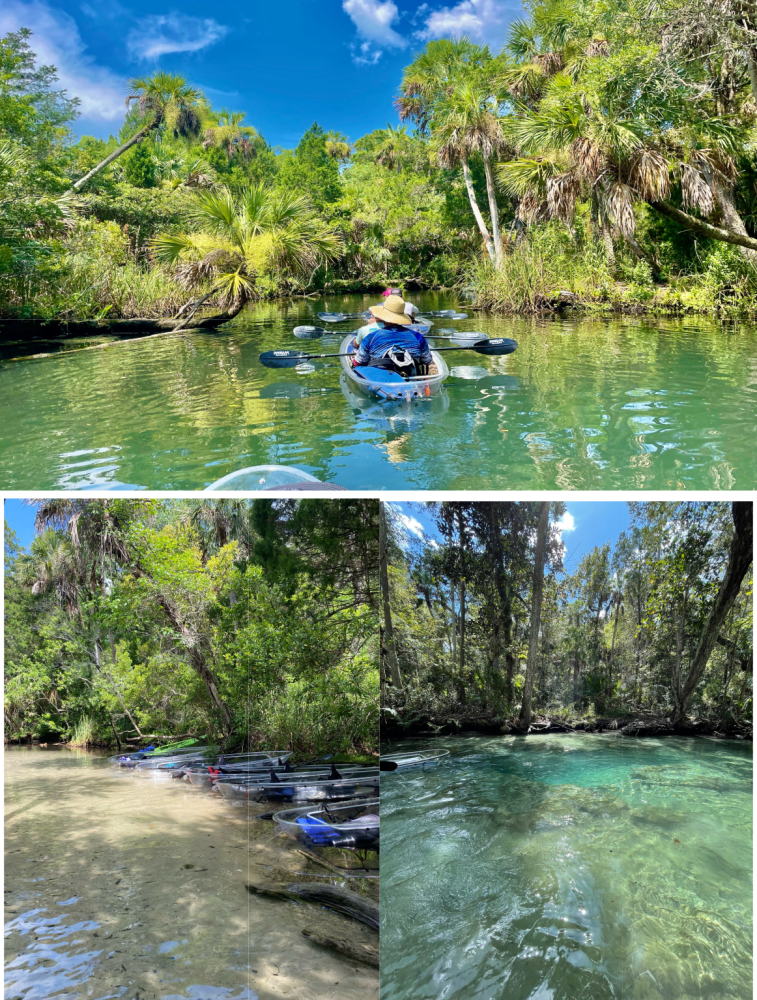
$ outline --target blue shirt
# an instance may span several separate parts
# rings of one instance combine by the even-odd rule
[[[381,328],[366,334],[363,338],[356,356],[357,364],[366,365],[372,360],[377,360],[385,356],[390,349],[394,347],[407,351],[415,361],[422,364],[429,365],[433,363],[433,358],[424,335],[405,328],[396,327],[392,328]]]

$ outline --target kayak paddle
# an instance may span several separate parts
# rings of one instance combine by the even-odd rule
[[[363,313],[352,314],[320,312],[317,315],[320,320],[329,323],[338,323],[348,319],[371,318],[371,313],[367,311]],[[424,311],[423,316],[435,318],[443,318],[459,320],[468,318],[467,314],[460,313],[455,310],[439,310],[435,311]]]
[[[426,335],[434,340],[449,340],[480,341],[487,340],[488,336],[483,333],[470,333],[458,331],[451,329],[441,330],[439,334],[434,333]],[[333,336],[335,331],[327,330],[322,328],[309,326],[298,326],[293,331],[294,336],[299,339],[319,339],[325,336]]]
[[[337,353],[311,354],[301,351],[290,351],[284,350],[265,352],[259,356],[259,360],[265,367],[274,368],[294,367],[303,362],[316,359],[347,357],[353,356],[351,352]],[[512,354],[517,349],[517,341],[507,338],[493,338],[468,345],[433,348],[437,351],[473,350],[477,353],[490,356],[498,356]]]
[[[391,771],[395,771],[398,767],[397,761],[385,760],[380,760],[380,771],[384,772]]]

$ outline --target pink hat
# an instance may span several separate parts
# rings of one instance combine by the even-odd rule
[[[382,293],[382,297],[387,297],[393,295],[400,295],[401,293],[400,289],[388,288]]]

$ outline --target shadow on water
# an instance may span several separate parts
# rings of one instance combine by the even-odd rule
[[[63,996],[121,997],[151,1000],[271,1000],[289,995],[308,1000],[361,1000],[378,995],[378,978],[375,971],[316,947],[301,934],[316,916],[321,929],[344,935],[344,920],[332,912],[255,897],[246,890],[247,881],[267,881],[278,871],[305,871],[308,863],[264,821],[227,809],[204,791],[110,769],[101,756],[82,753],[11,749],[5,756],[6,817],[5,822],[6,998],[53,1000]],[[364,930],[356,925],[347,932],[360,938]]]
[[[705,997],[744,1000],[752,996],[751,943],[751,795],[751,746],[691,740],[639,740],[585,735],[529,738],[473,738],[403,743],[402,748],[443,746],[453,750],[450,762],[427,770],[381,776],[384,843],[382,913],[382,1000],[489,1000],[505,996],[509,1000],[698,1000]]]
[[[321,308],[357,311],[372,303],[368,296],[350,296],[318,301],[257,304],[218,331],[181,333],[119,343],[102,350],[62,351],[49,358],[0,363],[0,461],[6,489],[88,488],[200,489],[234,470],[254,465],[295,465],[323,480],[358,489],[751,489],[757,480],[757,461],[752,444],[757,426],[757,333],[751,324],[720,325],[709,320],[636,318],[535,320],[471,316],[456,327],[519,340],[518,350],[508,357],[488,357],[463,351],[447,354],[452,373],[441,399],[410,416],[358,404],[341,388],[338,360],[310,361],[298,369],[268,370],[258,362],[261,351],[297,347],[328,354],[339,346],[339,333],[307,344],[294,338],[293,327],[311,322]],[[421,307],[433,309],[456,304],[448,297],[426,292],[415,297]]]

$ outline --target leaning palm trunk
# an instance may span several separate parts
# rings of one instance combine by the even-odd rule
[[[490,159],[484,155],[484,166],[486,179],[487,191],[492,227],[492,232],[494,244],[495,258],[496,267],[500,268],[502,263],[503,253],[503,249],[499,219],[499,213],[496,198],[496,192]]]
[[[151,131],[157,128],[160,124],[161,120],[161,116],[157,116],[150,124],[145,126],[136,133],[125,143],[105,158],[80,179],[73,184],[69,190],[72,192],[78,191],[94,176],[120,156],[134,145],[139,142]]]
[[[713,179],[713,192],[717,203],[721,211],[721,215],[727,229],[744,237],[749,236],[743,221],[736,207],[730,187],[715,175]],[[757,263],[757,251],[743,246],[739,247],[741,255],[752,263]]]
[[[469,166],[467,159],[463,158],[461,161],[466,187],[473,213],[476,220],[489,256],[492,262],[496,264],[496,259],[493,245],[487,228],[479,207],[476,197]]]

